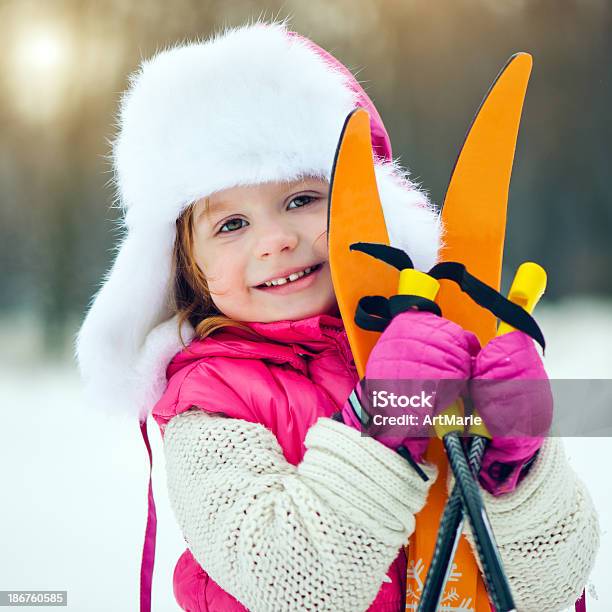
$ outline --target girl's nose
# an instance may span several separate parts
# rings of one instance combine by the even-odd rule
[[[272,255],[280,253],[286,250],[292,251],[297,245],[299,240],[297,231],[293,228],[278,223],[274,224],[271,223],[261,228],[261,234],[257,242],[256,249],[256,254],[258,258],[266,258]]]

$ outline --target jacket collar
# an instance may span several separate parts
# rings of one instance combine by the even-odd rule
[[[187,365],[204,357],[221,356],[240,358],[262,358],[278,363],[288,363],[302,372],[307,372],[306,356],[314,357],[322,352],[332,349],[338,350],[347,362],[352,362],[352,356],[343,323],[341,318],[327,314],[320,314],[298,320],[286,320],[263,323],[257,322],[245,323],[249,330],[232,327],[222,328],[206,338],[193,340],[188,347],[177,354],[168,365],[167,374],[168,378]]]
[[[320,314],[298,320],[287,320],[264,323],[247,323],[245,324],[259,336],[275,342],[300,346],[306,352],[310,351],[314,353],[324,350],[331,344],[338,340],[339,336],[345,335],[344,326],[341,318],[326,314]]]

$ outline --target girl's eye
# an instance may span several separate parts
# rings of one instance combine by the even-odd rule
[[[314,198],[314,197],[306,195],[301,195],[303,196],[298,196],[294,198],[290,201],[290,205],[294,202],[302,202],[302,204],[297,207],[301,207],[311,202],[317,198]]]
[[[240,226],[228,229],[229,230],[224,230],[224,228],[230,226],[235,222],[240,222],[244,221],[244,219],[238,218],[233,218],[224,223],[219,230],[219,233],[227,233],[241,229],[242,226]]]
[[[244,219],[238,218],[232,218],[224,223],[219,230],[218,233],[230,233],[237,230],[242,229],[243,225],[239,225],[237,226],[232,224],[238,223],[239,224],[244,221],[248,226],[248,224]],[[305,206],[309,204],[318,198],[312,196],[306,195],[302,195],[293,198],[289,203],[289,208],[299,208]],[[290,206],[294,203],[298,203],[300,205],[293,207]]]

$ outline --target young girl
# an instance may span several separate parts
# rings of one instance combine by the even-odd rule
[[[277,24],[257,24],[229,31],[206,42],[175,47],[143,63],[122,102],[113,159],[126,230],[115,261],[80,330],[76,349],[84,381],[93,401],[138,416],[143,426],[151,410],[164,439],[170,500],[188,547],[175,566],[173,591],[182,610],[278,612],[286,610],[395,611],[404,610],[406,566],[404,549],[438,470],[422,458],[428,441],[418,438],[363,437],[347,399],[359,381],[332,287],[326,241],[329,181],[337,141],[346,115],[357,105],[369,110],[378,186],[392,244],[406,250],[420,270],[432,267],[439,249],[441,230],[435,210],[392,158],[388,135],[371,101],[349,71],[321,48]],[[519,610],[558,610],[572,603],[585,585],[598,545],[598,523],[589,495],[566,462],[559,440],[538,438],[509,448],[503,440],[492,440],[481,475],[488,511]],[[395,318],[379,340],[368,362],[366,376],[382,379],[500,377],[545,377],[533,343],[519,331],[495,340],[481,350],[475,337],[432,313],[409,312]],[[428,477],[426,482],[396,450],[401,442]],[[527,397],[516,397],[525,418],[543,409]],[[460,610],[488,610],[488,602],[475,597]]]

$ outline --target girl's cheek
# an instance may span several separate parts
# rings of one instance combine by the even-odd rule
[[[313,250],[320,255],[327,254],[328,251],[327,246],[327,209],[325,208],[323,212],[316,221],[311,229],[311,234],[313,237]]]
[[[320,232],[316,234],[313,244],[313,250],[318,258],[326,260],[328,259],[327,232],[326,226]]]
[[[240,276],[240,269],[231,258],[225,256],[216,258],[215,261],[208,266],[209,273],[206,276],[208,281],[209,291],[217,293],[225,293],[229,291],[234,287],[239,286]]]

